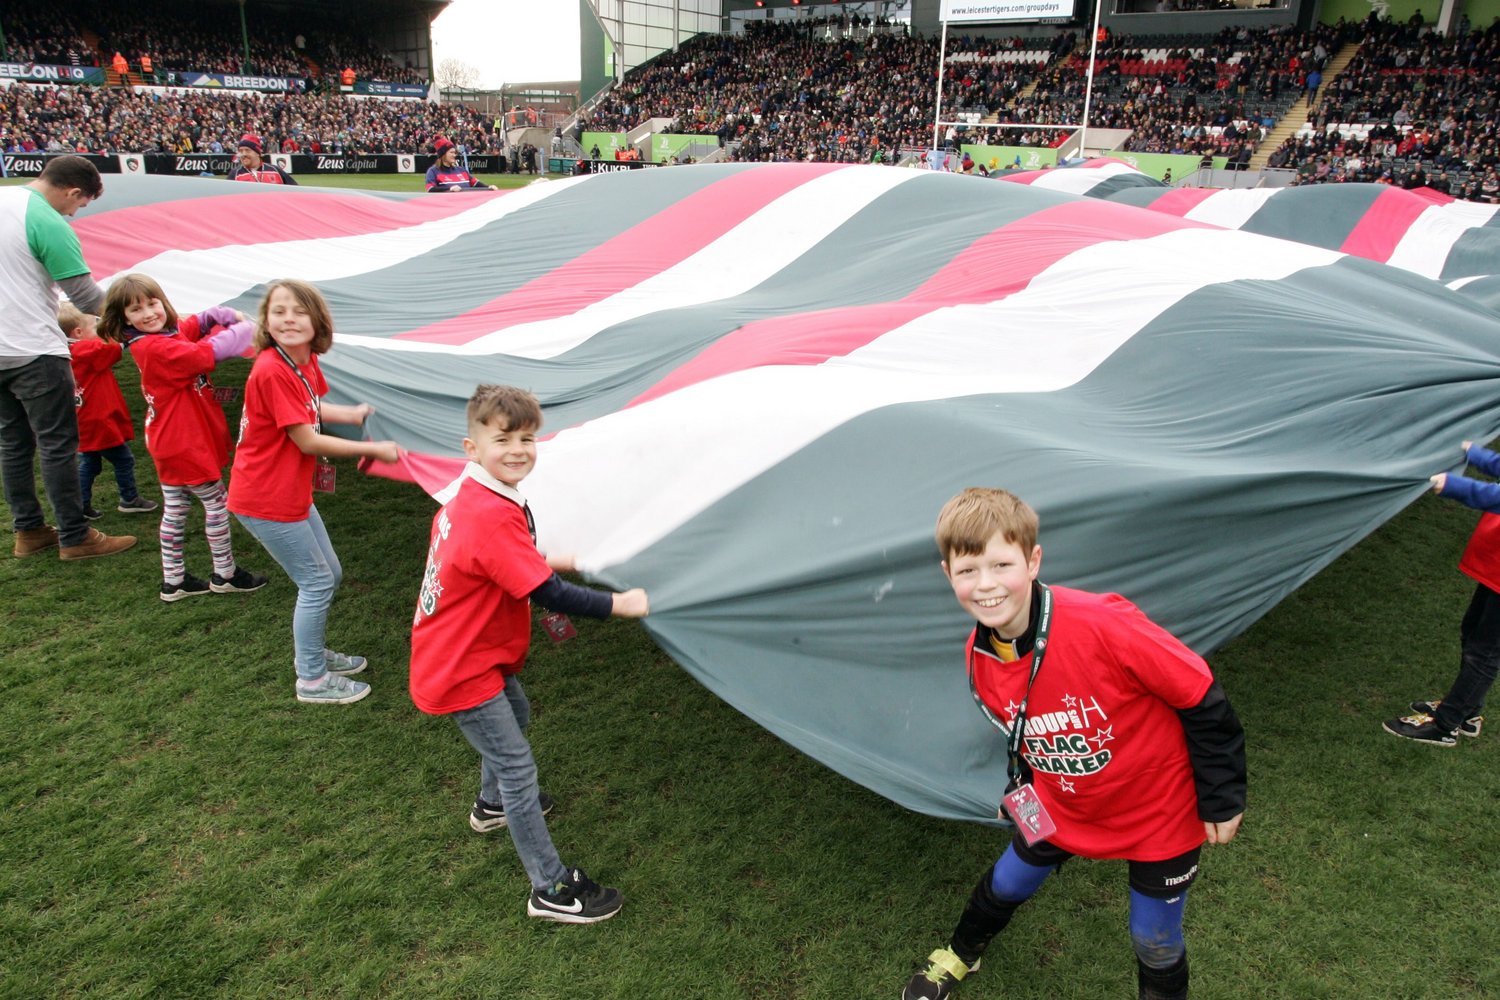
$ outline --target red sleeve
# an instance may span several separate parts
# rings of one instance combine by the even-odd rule
[[[275,374],[264,384],[264,410],[274,426],[280,429],[301,425],[316,425],[316,416],[308,390],[285,364],[275,364],[271,369]]]
[[[121,359],[123,350],[120,344],[95,338],[88,340],[74,341],[69,345],[76,372],[95,373],[106,371]]]
[[[1206,662],[1174,636],[1152,621],[1135,605],[1119,595],[1105,595],[1106,601],[1123,620],[1108,635],[1106,648],[1114,650],[1118,664],[1144,689],[1175,709],[1191,708],[1199,703],[1213,682],[1212,672]]]
[[[179,318],[178,336],[186,341],[197,342],[208,332],[209,325],[203,322],[202,315],[187,315]]]
[[[507,513],[492,529],[486,544],[475,548],[473,554],[474,562],[482,568],[484,574],[512,598],[523,599],[550,577],[552,571],[532,540],[521,509],[506,500]]]
[[[213,371],[217,364],[211,344],[183,339],[179,329],[179,336],[149,335],[136,341],[131,349],[142,370],[143,377],[158,381],[183,382]],[[148,349],[141,351],[143,344]]]

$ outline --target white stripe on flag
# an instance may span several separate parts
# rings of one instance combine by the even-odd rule
[[[1220,191],[1205,199],[1187,212],[1184,218],[1230,229],[1239,229],[1271,198],[1275,196],[1277,189],[1246,189]]]
[[[1456,201],[1444,206],[1434,206],[1424,209],[1402,237],[1386,263],[1434,279],[1439,278],[1455,244],[1469,229],[1484,225],[1492,219],[1497,210],[1496,206]]]
[[[351,236],[233,245],[193,251],[168,250],[123,270],[151,273],[178,307],[190,311],[229,301],[264,282],[289,275],[314,282],[345,278],[397,265],[538,203],[588,178],[584,176],[529,185],[498,198],[486,199],[471,209],[450,217],[384,232]],[[106,286],[114,275],[99,282]]]
[[[436,344],[419,341],[340,335],[341,343],[387,350],[466,355],[502,355],[534,359],[552,358],[574,348],[612,326],[661,311],[698,305],[740,295],[772,277],[890,190],[922,176],[921,171],[878,169],[834,171],[820,176],[785,193],[694,254],[633,286],[568,315],[501,328],[461,344]]]
[[[1123,162],[1111,160],[1109,164],[1087,169],[1058,169],[1048,170],[1031,182],[1031,187],[1084,196],[1097,186],[1120,174],[1140,174],[1138,170]]]
[[[1164,310],[1199,289],[1222,282],[1281,279],[1303,269],[1330,265],[1342,254],[1251,234],[1187,228],[1149,239],[1100,243],[1058,261],[1021,291],[993,303],[939,308],[891,331],[865,347],[820,365],[756,367],[685,387],[676,392],[561,432],[541,445],[537,472],[527,480],[527,496],[544,515],[542,547],[577,553],[580,567],[593,571],[619,564],[661,539],[718,500],[845,422],[878,408],[895,404],[990,393],[1057,391],[1080,381]],[[671,428],[671,448],[663,447],[665,428]],[[1176,267],[1181,260],[1194,260],[1192,270]]]

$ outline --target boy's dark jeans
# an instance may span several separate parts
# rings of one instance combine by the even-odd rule
[[[1457,677],[1443,699],[1436,716],[1437,726],[1448,731],[1454,730],[1465,720],[1481,713],[1488,691],[1496,679],[1500,663],[1500,594],[1479,583],[1461,624],[1461,666]]]
[[[33,461],[39,452],[44,490],[54,511],[61,546],[79,545],[88,535],[90,527],[83,513],[76,462],[78,439],[74,382],[68,356],[42,356],[18,368],[0,369],[0,472],[3,476],[5,501],[9,505],[16,532],[41,528],[45,523],[44,512],[37,498]]]
[[[83,502],[86,507],[92,505],[92,491],[94,482],[102,468],[103,461],[108,460],[111,464],[122,502],[130,503],[139,499],[137,483],[135,477],[135,461],[128,443],[122,443],[110,448],[78,453],[79,484]]]

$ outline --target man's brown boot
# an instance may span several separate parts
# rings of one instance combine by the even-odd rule
[[[15,531],[15,543],[13,552],[16,557],[21,558],[58,546],[58,536],[56,528],[45,525],[39,528]]]
[[[136,544],[137,538],[131,535],[109,536],[94,528],[90,528],[89,533],[80,544],[60,547],[59,558],[63,560],[75,560],[112,555],[130,548]]]

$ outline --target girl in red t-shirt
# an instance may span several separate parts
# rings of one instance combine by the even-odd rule
[[[114,280],[108,290],[99,324],[100,337],[126,345],[140,371],[147,412],[144,426],[146,447],[155,464],[164,496],[160,541],[163,575],[160,598],[167,603],[206,593],[244,593],[264,587],[267,579],[237,566],[233,555],[222,470],[228,461],[229,441],[226,421],[209,376],[220,360],[244,354],[254,327],[232,308],[217,307],[180,319],[156,280],[137,272]],[[209,582],[187,574],[184,561],[185,527],[193,495],[202,503],[213,568]]]
[[[333,491],[333,467],[325,460],[334,457],[367,457],[394,464],[401,454],[394,441],[356,441],[323,433],[325,423],[362,425],[374,410],[368,403],[341,405],[324,402],[328,387],[316,357],[332,347],[333,327],[327,304],[314,285],[284,278],[271,283],[260,307],[253,345],[259,352],[249,375],[227,505],[249,532],[256,537],[299,588],[292,623],[297,700],[305,703],[348,704],[367,696],[369,685],[348,678],[366,668],[366,658],[334,652],[325,645],[327,614],[343,570],[313,500],[313,490]]]

